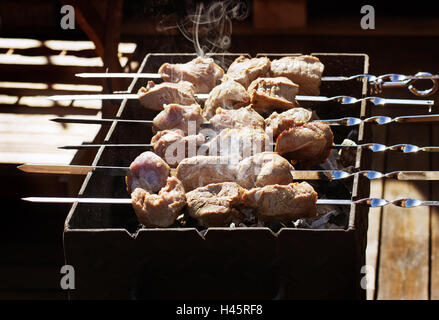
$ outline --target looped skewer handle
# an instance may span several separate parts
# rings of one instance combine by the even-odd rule
[[[439,87],[439,83],[437,77],[430,73],[426,72],[420,72],[413,76],[407,76],[399,74],[389,74],[381,76],[369,82],[372,86],[371,89],[374,94],[382,93],[383,88],[400,87],[407,87],[410,92],[416,96],[425,97],[432,95],[438,91]],[[415,83],[420,80],[429,80],[432,82],[432,86],[428,89],[424,90],[420,90],[416,88]]]
[[[365,78],[370,85],[372,87],[370,88],[371,94],[380,94],[383,92],[383,88],[402,87],[407,87],[410,92],[416,96],[425,97],[432,95],[438,91],[439,87],[439,76],[426,72],[419,72],[413,76],[408,76],[400,74],[388,74],[377,76],[366,74],[361,74],[345,77],[330,77],[332,76],[323,77],[322,80],[327,81],[346,81],[355,79],[361,81]],[[432,82],[432,86],[428,89],[424,90],[420,90],[416,88],[415,83],[419,80],[429,80]]]

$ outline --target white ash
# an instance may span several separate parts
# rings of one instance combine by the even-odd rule
[[[333,210],[328,212],[327,213],[316,218],[307,218],[299,219],[293,222],[293,223],[296,228],[317,229],[339,229],[344,227],[338,225],[331,222],[330,223],[331,218],[335,217],[342,213],[341,211],[337,210]]]
[[[357,154],[357,148],[348,147],[346,148],[341,148],[338,153],[338,158],[337,162],[340,166],[345,167],[350,167],[355,165],[356,158]],[[354,146],[358,145],[355,142],[349,139],[345,139],[343,140],[342,145]]]

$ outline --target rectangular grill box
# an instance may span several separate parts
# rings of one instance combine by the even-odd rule
[[[368,219],[368,207],[351,205],[344,229],[328,229],[322,230],[283,228],[275,232],[268,228],[210,228],[202,235],[196,228],[139,229],[135,214],[129,205],[82,204],[74,203],[66,219],[63,239],[66,264],[74,266],[75,272],[75,289],[69,292],[69,299],[280,299],[365,299],[365,290],[361,289],[360,282],[364,275],[359,271],[365,263],[365,254]],[[366,54],[312,53],[325,64],[324,76],[335,76],[368,73],[369,60]],[[78,195],[86,197],[129,197],[125,185],[124,178],[89,172]],[[113,123],[106,137],[107,143],[149,143],[152,133],[149,125]],[[109,166],[128,166],[137,155],[144,151],[140,148],[110,148],[100,147],[92,165]],[[364,102],[357,105],[343,105],[336,103],[320,103],[319,115],[323,120],[349,116],[365,118],[371,106]],[[367,82],[354,80],[338,82],[322,82],[321,95],[329,96],[344,95],[363,97],[367,94]],[[182,63],[194,58],[195,54],[147,54],[138,72],[156,72],[163,62]],[[137,100],[126,100],[121,103],[117,116],[123,119],[152,119],[158,113],[141,107]],[[356,176],[352,181],[352,200],[369,196],[369,180]],[[362,169],[370,167],[370,153],[357,149],[355,168]],[[352,127],[332,127],[336,143],[341,143]],[[226,68],[239,55],[235,54],[211,55]],[[336,192],[340,182],[321,182],[328,186],[328,198],[345,198]],[[357,127],[358,135],[357,142],[367,141],[369,134],[368,126]],[[134,79],[128,90],[133,93],[146,84],[146,79]],[[287,54],[258,54],[272,59]],[[315,104],[301,103],[306,107]]]

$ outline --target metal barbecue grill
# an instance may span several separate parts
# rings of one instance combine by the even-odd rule
[[[310,298],[364,298],[366,292],[360,286],[362,275],[360,269],[364,265],[369,207],[353,201],[369,198],[370,177],[382,177],[377,173],[371,174],[354,174],[342,180],[327,181],[319,180],[311,182],[319,195],[331,199],[347,200],[348,206],[338,206],[339,213],[333,222],[339,229],[316,229],[278,224],[266,227],[230,228],[211,228],[204,230],[191,226],[157,229],[140,228],[133,210],[126,205],[110,203],[98,204],[74,202],[65,223],[64,246],[66,264],[76,266],[76,288],[70,292],[70,299],[106,298],[175,298],[218,298],[279,299]],[[329,77],[368,74],[369,60],[366,54],[311,53],[325,65],[324,75],[328,80],[321,83],[321,95],[326,97],[345,96],[367,98],[371,90],[380,90],[366,78],[338,81]],[[128,198],[124,180],[121,176],[89,171],[77,197],[83,198]],[[370,118],[374,102],[364,99],[355,104],[341,104],[336,100],[321,102],[301,102],[301,107],[315,109],[320,119],[355,118],[362,120]],[[146,144],[152,139],[151,128],[141,123],[113,121],[103,144]],[[91,166],[128,167],[134,158],[144,151],[145,147],[118,148],[101,145]],[[353,126],[332,126],[335,144],[341,144],[347,137],[358,145],[371,143],[370,123],[359,121]],[[137,73],[155,73],[163,63],[186,63],[197,56],[194,54],[147,54]],[[138,100],[123,99],[115,119],[151,120],[157,112],[142,107]],[[372,153],[362,146],[354,147],[354,162],[350,172],[370,170]],[[225,68],[241,54],[210,55]],[[126,93],[134,95],[146,80],[134,77]],[[271,54],[257,54],[272,59],[285,55]],[[373,205],[384,205],[388,202],[373,202],[361,201]],[[407,201],[398,200],[395,205],[407,206]],[[430,93],[434,93],[437,84],[434,80]],[[429,105],[419,106],[428,112]],[[380,122],[392,121],[384,118]],[[397,172],[388,176],[398,176]]]

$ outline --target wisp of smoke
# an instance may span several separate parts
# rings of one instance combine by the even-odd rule
[[[192,42],[198,56],[205,56],[206,53],[224,53],[231,47],[232,19],[243,20],[249,15],[249,8],[248,1],[244,0],[227,0],[225,1],[215,1],[206,5],[202,3],[197,4],[195,10],[182,19],[177,23],[177,27],[185,38]],[[176,26],[170,26],[168,27],[161,26],[161,30],[165,30]]]

